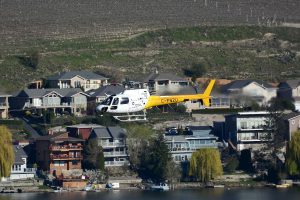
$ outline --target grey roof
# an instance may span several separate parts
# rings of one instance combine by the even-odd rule
[[[165,138],[166,141],[182,142],[187,142],[186,138],[184,137],[186,136],[180,135],[173,135],[175,136],[166,135]]]
[[[289,120],[298,116],[300,116],[300,113],[298,112],[292,112],[290,113],[284,114],[283,117],[284,120]]]
[[[11,96],[11,95],[4,92],[0,91],[0,97],[7,97]]]
[[[21,97],[32,97],[30,98],[38,97],[42,97],[52,92],[54,92],[63,97],[70,97],[76,94],[81,93],[87,96],[89,95],[85,93],[79,88],[64,88],[62,89],[25,89],[18,93],[16,96]]]
[[[94,128],[92,132],[95,133],[98,138],[124,138],[125,136],[125,132],[126,134],[125,130],[118,126],[113,126],[115,127],[110,126],[112,127],[104,127]]]
[[[212,133],[211,135],[212,131],[212,127],[210,126],[189,126],[189,128],[191,131],[193,135],[191,136],[200,137],[213,137]]]
[[[94,128],[103,127],[103,126],[96,124],[75,124],[77,125],[71,125],[66,127],[69,128],[78,128],[76,129],[83,128]]]
[[[89,79],[98,80],[107,80],[108,78],[102,76],[90,71],[70,71],[68,72],[62,72],[53,76],[47,78],[47,80],[67,80],[71,79],[76,76],[79,76],[85,79],[91,80]]]
[[[98,128],[94,128],[92,132],[93,135],[93,133],[97,136],[95,137],[102,138],[111,138],[111,136],[109,132],[106,127],[96,127]]]
[[[148,77],[144,79],[144,82],[149,82],[149,80],[155,80],[153,81],[163,80],[167,80],[176,81],[183,82],[187,82],[187,80],[185,80],[185,79],[174,74],[168,73],[151,73]]]
[[[274,88],[273,86],[266,82],[258,80],[237,80],[233,81],[231,83],[227,84],[222,87],[222,91],[225,92],[229,90],[232,90],[241,89],[246,86],[249,85],[249,84],[254,82],[261,86],[265,88]]]
[[[191,130],[212,130],[212,127],[210,126],[189,126],[187,127]]]
[[[24,160],[21,158],[27,158],[27,155],[22,147],[17,145],[13,145],[14,155],[15,153],[15,159],[14,164],[24,164]]]
[[[88,91],[87,93],[92,97],[104,96],[118,94],[124,91],[126,89],[122,86],[118,85],[108,85],[101,87],[97,89]]]
[[[125,136],[126,131],[120,127],[119,126],[115,126],[113,127],[107,127],[109,131],[113,138],[124,138]]]
[[[217,137],[211,134],[199,135],[200,134],[196,135],[173,135],[175,136],[167,135],[165,136],[165,140],[168,142],[188,142],[189,140],[198,139],[196,140],[207,139],[217,139]]]

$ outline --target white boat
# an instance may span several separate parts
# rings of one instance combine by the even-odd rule
[[[87,191],[93,191],[93,186],[90,184],[86,185],[86,186],[84,190]]]
[[[62,192],[63,191],[62,188],[57,186],[58,187],[52,187],[54,193],[55,192]]]
[[[168,191],[170,189],[168,185],[165,183],[159,183],[161,184],[156,184],[151,186],[151,188],[150,186],[151,190],[162,191]]]

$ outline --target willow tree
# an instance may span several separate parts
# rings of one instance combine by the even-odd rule
[[[288,173],[293,176],[300,176],[300,131],[294,133],[288,147],[287,153],[287,157],[286,164]]]
[[[194,177],[201,181],[202,182],[207,182],[210,180],[222,175],[223,171],[221,163],[220,154],[218,150],[217,149],[209,148],[205,148],[195,151],[197,152],[193,152],[190,162],[189,175]]]
[[[14,160],[14,153],[12,143],[12,135],[11,133],[6,126],[0,126],[0,178],[3,177],[7,177],[10,175],[12,164],[13,166]]]

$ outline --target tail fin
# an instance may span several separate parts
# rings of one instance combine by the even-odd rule
[[[215,83],[215,80],[211,80],[208,85],[203,94],[206,96],[210,96],[210,94]]]
[[[215,83],[215,80],[211,80],[208,85],[203,94],[205,97],[203,100],[203,102],[204,106],[208,107],[210,106],[210,102],[211,98],[210,95],[213,87]]]

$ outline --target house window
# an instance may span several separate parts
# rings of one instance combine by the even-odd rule
[[[78,165],[78,161],[72,161],[72,165]]]
[[[79,81],[75,81],[74,84],[75,88],[80,88],[81,86],[81,82]]]
[[[241,122],[241,129],[247,129],[247,122]]]
[[[54,161],[54,166],[64,166],[65,162],[63,161]]]

